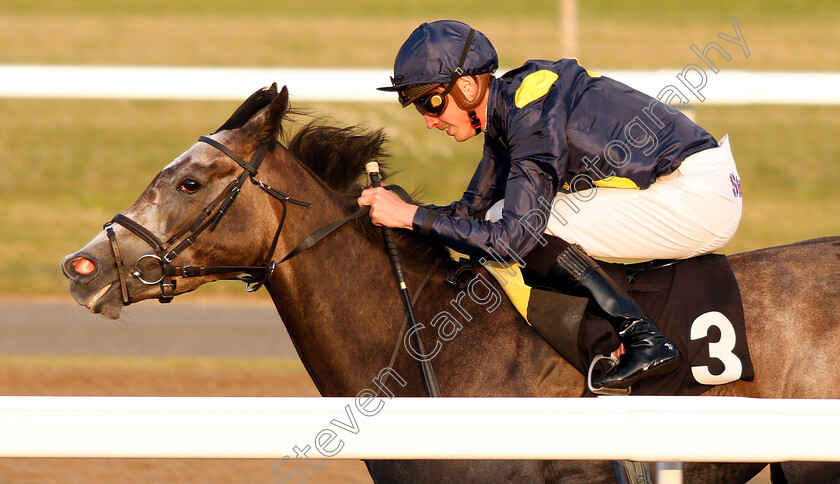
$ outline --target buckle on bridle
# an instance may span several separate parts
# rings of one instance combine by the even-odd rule
[[[265,271],[263,276],[258,279],[250,274],[234,278],[235,280],[239,280],[246,283],[246,292],[254,292],[258,290],[269,280],[275,269],[277,264],[274,260],[261,269]]]
[[[164,304],[169,303],[173,300],[175,296],[174,292],[176,287],[175,281],[161,284],[161,295],[158,299],[159,302]]]

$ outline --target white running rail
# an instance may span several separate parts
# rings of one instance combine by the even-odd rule
[[[170,100],[242,100],[255,90],[275,82],[288,85],[292,99],[298,101],[395,102],[395,94],[376,91],[376,87],[389,85],[390,69],[278,68],[92,66],[72,65],[8,65],[0,65],[0,97],[27,98],[147,99]],[[676,78],[679,68],[646,71],[618,70],[600,72],[655,97],[668,86],[675,86],[694,104],[761,104],[840,105],[840,72],[802,72],[721,70],[717,75],[709,71],[703,87],[698,90],[705,99],[702,103]]]
[[[840,400],[779,400],[730,397],[671,397],[619,396],[592,398],[438,398],[357,399],[353,398],[48,397],[0,396],[0,457],[243,458],[295,458],[293,448],[310,446],[309,458],[368,459],[608,459],[645,461],[706,462],[840,461]]]

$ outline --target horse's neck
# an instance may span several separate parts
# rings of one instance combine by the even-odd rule
[[[353,395],[370,383],[370,379],[388,363],[389,353],[397,337],[395,319],[402,315],[398,297],[380,299],[383,292],[396,291],[385,251],[381,245],[371,241],[353,227],[345,226],[320,241],[317,245],[278,267],[268,287],[273,300],[303,362],[322,394],[329,395]],[[320,186],[309,183],[305,200],[313,202],[313,207],[290,212],[288,216],[291,231],[282,235],[287,246],[293,247],[309,233],[346,215],[339,202]]]
[[[316,246],[279,266],[273,275],[268,288],[301,359],[319,390],[325,396],[355,395],[364,388],[372,388],[372,382],[390,362],[392,352],[400,337],[404,312],[385,249],[379,240],[372,241],[353,227],[345,226],[324,239]],[[499,396],[519,395],[538,396],[569,396],[579,394],[580,376],[528,327],[508,301],[493,311],[439,283],[442,267],[435,276],[437,283],[429,283],[415,307],[418,320],[433,326],[432,319],[446,309],[464,325],[456,337],[445,339],[446,349],[433,359],[441,384],[448,395]],[[292,195],[315,204],[310,208],[293,207],[288,214],[289,232],[284,227],[283,238],[287,250],[315,230],[348,214],[339,201],[318,184],[307,183]],[[402,394],[423,394],[416,363],[400,347],[403,363],[395,365],[409,382]],[[403,262],[409,287],[415,291],[431,266],[403,253]],[[464,317],[451,308],[452,299],[474,316]],[[428,327],[423,333],[428,338],[434,338],[437,330]],[[426,345],[430,350],[441,341],[430,340]]]

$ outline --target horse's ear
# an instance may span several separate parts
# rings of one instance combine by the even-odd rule
[[[265,124],[260,135],[261,141],[265,141],[277,137],[281,129],[283,118],[289,109],[288,96],[288,89],[284,85],[280,92],[274,98],[268,107]],[[273,83],[269,90],[277,93],[277,84]]]

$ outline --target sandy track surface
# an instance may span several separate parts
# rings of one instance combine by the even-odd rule
[[[185,296],[168,304],[146,301],[127,307],[118,321],[112,321],[90,312],[73,301],[71,297],[33,300],[19,299],[0,299],[0,355],[111,355],[136,356],[298,357],[276,310],[264,294],[256,294],[235,304]]]

